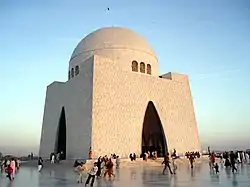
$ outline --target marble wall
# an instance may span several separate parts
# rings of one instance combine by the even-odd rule
[[[92,148],[96,155],[102,155],[114,153],[127,157],[129,153],[134,152],[137,154],[141,154],[142,128],[145,112],[149,101],[153,102],[161,120],[167,141],[169,150],[176,149],[178,153],[183,153],[187,151],[200,151],[200,145],[191,94],[187,76],[175,73],[171,73],[161,78],[135,72],[130,72],[122,70],[114,61],[100,56],[95,56],[94,61],[94,77],[92,119]]]
[[[92,109],[92,104],[93,78],[93,57],[80,64],[79,62],[80,70],[80,74],[64,83],[60,82],[55,82],[48,86],[46,95],[45,108],[44,113],[40,147],[39,155],[45,158],[49,156],[52,151],[54,153],[60,115],[63,106],[65,108],[66,122],[66,132],[67,130],[66,139],[67,139],[66,152],[67,159],[84,158],[88,158],[88,151],[91,144],[91,131],[92,117],[91,113]]]

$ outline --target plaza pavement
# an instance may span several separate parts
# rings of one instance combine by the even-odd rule
[[[132,162],[126,161],[122,162],[121,168],[115,171],[116,177],[110,180],[101,178],[96,180],[94,186],[103,187],[176,187],[213,187],[217,186],[224,187],[250,187],[250,165],[239,165],[238,167],[239,171],[235,174],[231,173],[231,171],[224,168],[223,165],[219,164],[220,168],[220,173],[216,174],[210,171],[207,161],[201,160],[196,160],[195,167],[192,171],[185,159],[177,162],[178,167],[176,175],[170,175],[167,171],[165,175],[162,175],[162,166],[160,162],[151,161],[147,163],[140,161]],[[64,163],[52,166],[47,163],[41,173],[37,172],[37,168],[32,164],[24,164],[18,172],[14,181],[10,183],[5,177],[5,173],[0,173],[0,187],[71,187],[84,186],[84,184],[77,184],[76,182],[77,176],[71,163]],[[87,173],[84,177],[84,182],[86,181]]]

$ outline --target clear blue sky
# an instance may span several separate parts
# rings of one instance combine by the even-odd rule
[[[0,147],[19,147],[17,151],[27,150],[34,147],[39,147],[40,135],[44,105],[46,86],[55,80],[63,81],[67,80],[67,71],[69,58],[74,48],[80,40],[90,32],[103,26],[118,26],[127,27],[134,30],[147,39],[158,55],[161,73],[172,71],[189,74],[200,136],[203,145],[236,147],[249,145],[250,123],[250,0],[179,0],[171,1],[163,0],[145,1],[139,0],[135,1],[127,0],[122,2],[113,0],[92,1],[74,0],[45,0],[41,1],[13,0],[0,2],[0,59],[2,76],[0,98]],[[9,135],[15,133],[14,137],[10,140]],[[108,6],[111,11],[106,11]]]

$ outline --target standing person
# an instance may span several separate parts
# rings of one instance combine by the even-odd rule
[[[118,155],[116,158],[116,169],[119,169],[120,167],[120,159]]]
[[[16,161],[16,167],[18,171],[20,167],[20,160],[18,158]]]
[[[166,165],[165,166],[163,170],[162,174],[164,174],[167,167],[168,167],[169,170],[172,175],[173,173],[170,166],[170,161],[169,154],[168,152],[164,158],[164,161],[161,163]]]
[[[5,166],[5,161],[3,159],[0,164],[1,170],[2,173],[5,167],[4,164]]]
[[[132,153],[130,153],[130,157],[129,155],[131,161],[133,161],[133,157]]]
[[[191,169],[193,169],[193,164],[195,160],[194,154],[190,154],[189,158]]]
[[[214,167],[216,174],[219,173],[219,167],[217,162]]]
[[[211,165],[213,169],[215,162],[215,154],[216,153],[212,152],[211,157],[211,163],[213,165]]]
[[[175,161],[176,157],[172,157],[172,164],[173,170],[173,174],[176,174],[177,166],[175,163]]]
[[[136,161],[136,154],[134,152],[133,156],[133,160]]]
[[[15,177],[16,166],[16,163],[14,158],[13,157],[10,163],[10,167],[11,167],[13,171],[12,170],[11,177],[13,181]]]
[[[83,173],[86,168],[84,164],[82,162],[81,164],[77,166],[76,170],[78,174],[78,175],[77,183],[81,183],[84,181],[82,181],[84,173]]]
[[[107,172],[109,177],[110,179],[112,174],[114,176],[115,176],[113,172],[113,165],[114,165],[111,159],[111,157],[106,164],[106,170],[104,174],[104,177],[106,177]]]
[[[232,150],[230,154],[230,160],[233,174],[235,170],[237,173],[237,169],[235,165],[236,163],[236,157],[234,153],[233,152]]]
[[[40,172],[42,170],[43,166],[43,159],[40,157],[39,156],[38,163],[38,172]]]
[[[5,163],[6,168],[8,165],[10,165],[11,162],[8,158]]]
[[[93,152],[91,146],[89,149],[89,159],[93,159]]]
[[[56,154],[52,153],[51,160],[51,164],[54,164],[55,162],[55,155]]]
[[[11,166],[10,165],[6,165],[8,166],[5,168],[6,175],[7,173],[6,177],[11,181],[12,180],[12,176],[13,170]]]
[[[94,164],[94,167],[92,167],[88,174],[89,174],[87,179],[85,183],[85,186],[89,184],[90,180],[91,179],[92,179],[91,182],[91,187],[93,187],[93,186],[95,179],[96,174],[98,170],[97,163],[96,161]]]
[[[57,153],[57,159],[56,157],[57,163],[60,163],[60,157],[61,159],[60,152]]]
[[[103,160],[101,156],[98,158],[97,164],[98,170],[96,175],[97,177],[101,177],[101,173],[102,165]]]
[[[245,156],[247,165],[248,163],[249,165],[249,155],[246,151]]]

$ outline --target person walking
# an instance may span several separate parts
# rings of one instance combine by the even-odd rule
[[[164,158],[164,161],[161,163],[166,165],[165,166],[162,173],[163,174],[164,174],[167,167],[172,175],[173,173],[170,166],[170,161],[169,154],[168,152]]]
[[[13,170],[11,166],[10,165],[6,165],[8,166],[5,168],[6,175],[7,173],[6,177],[11,181],[12,181],[12,176]]]
[[[42,172],[41,171],[43,167],[43,159],[40,157],[39,156],[38,163],[38,172]]]
[[[193,163],[195,162],[195,158],[194,154],[190,154],[189,159],[190,164],[191,168],[192,170],[194,166]],[[212,164],[213,166],[213,163]]]
[[[91,185],[89,186],[93,187],[93,185],[95,181],[95,177],[98,170],[97,163],[98,162],[95,162],[93,167],[91,169],[88,174],[88,177],[85,183],[85,185],[86,187],[89,183],[91,179]]]
[[[235,170],[237,173],[237,169],[235,165],[236,163],[236,155],[232,152],[234,151],[231,151],[230,156],[231,168],[232,166],[232,170],[233,174]]]

